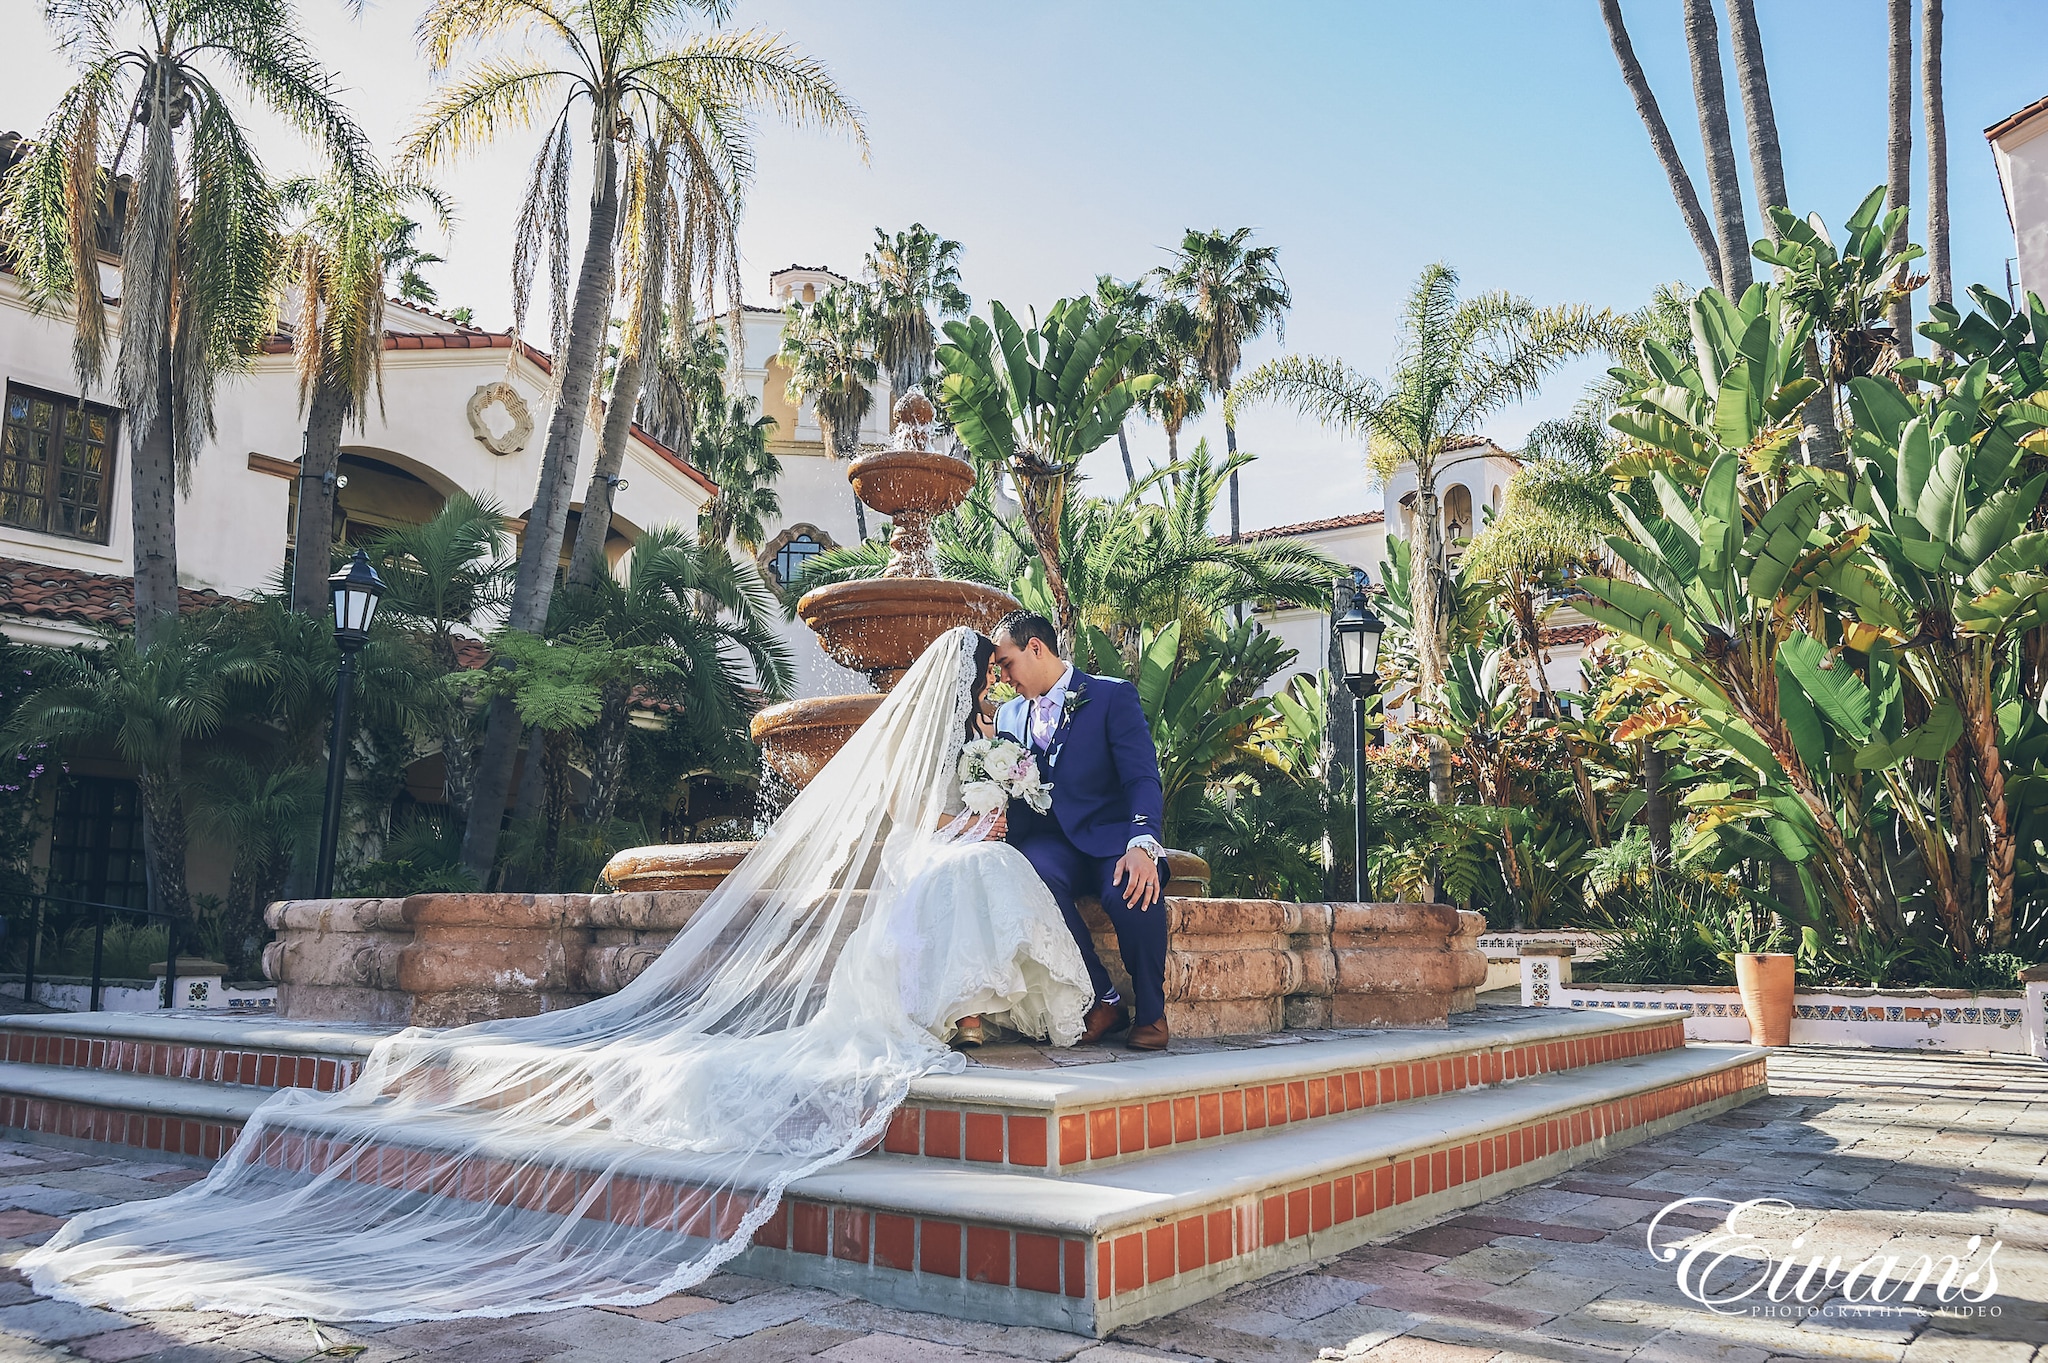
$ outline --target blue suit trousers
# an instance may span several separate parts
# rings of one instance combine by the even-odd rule
[[[1101,962],[1089,930],[1077,908],[1077,897],[1096,894],[1117,934],[1120,955],[1131,982],[1135,1024],[1142,1026],[1159,1020],[1164,1014],[1163,978],[1168,944],[1167,917],[1164,895],[1143,911],[1130,906],[1113,877],[1119,858],[1090,856],[1076,848],[1052,818],[1031,816],[1028,811],[1013,811],[1009,841],[1027,858],[1052,893],[1081,952],[1099,1002],[1110,997],[1113,983]],[[1167,876],[1163,859],[1159,865],[1162,890]]]

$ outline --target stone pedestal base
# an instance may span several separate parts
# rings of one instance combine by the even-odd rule
[[[1279,901],[1168,898],[1169,947],[1165,984],[1168,1026],[1176,1036],[1203,1037],[1345,1027],[1443,1028],[1450,1013],[1470,1010],[1486,968],[1477,944],[1484,917],[1437,904],[1305,904]],[[1094,900],[1084,900],[1081,907],[1094,935],[1098,952],[1121,993],[1130,994],[1112,926]]]
[[[268,918],[279,937],[265,953],[265,973],[279,984],[278,1017],[301,1021],[348,1021],[396,1025],[451,1026],[500,1017],[525,1016],[579,1004],[622,988],[655,960],[706,899],[706,890],[683,890],[595,895],[438,894],[389,899],[284,902],[270,907]]]
[[[279,984],[278,1016],[293,1020],[448,1026],[570,1007],[621,990],[652,963],[708,897],[707,889],[681,889],[590,895],[431,894],[407,898],[288,902],[272,906],[269,919],[280,935],[265,954],[266,973]],[[1481,918],[1443,906],[1406,904],[1305,904],[1176,896],[1165,899],[1171,943],[1166,980],[1169,1024],[1176,1035],[1198,1037],[1341,1027],[1443,1027],[1449,1014],[1469,1008],[1486,964],[1476,944]],[[1127,990],[1113,933],[1094,902],[1084,900],[1104,963]],[[1175,866],[1175,888],[1192,883],[1192,867]]]

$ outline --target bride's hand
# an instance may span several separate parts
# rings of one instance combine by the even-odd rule
[[[993,823],[986,832],[984,840],[1002,840],[1006,838],[1007,830],[1007,810],[998,812]]]

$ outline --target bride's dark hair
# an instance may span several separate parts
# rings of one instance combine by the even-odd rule
[[[989,670],[995,647],[991,639],[986,636],[978,636],[975,646],[973,669],[974,680],[970,697],[969,711],[965,721],[965,738],[971,740],[979,736],[978,724],[980,703],[990,684]]]

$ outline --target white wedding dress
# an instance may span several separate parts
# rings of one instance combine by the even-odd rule
[[[957,765],[974,680],[975,633],[957,628],[936,642],[700,909],[661,957],[624,991],[578,1008],[440,1032],[408,1029],[377,1045],[354,1085],[335,1095],[287,1088],[264,1102],[209,1177],[165,1198],[84,1212],[18,1263],[39,1292],[121,1311],[190,1308],[325,1319],[406,1320],[644,1303],[699,1282],[749,1245],[790,1183],[874,1147],[914,1079],[966,1065],[943,1041],[955,1020],[970,1013],[1070,1045],[1093,998],[1079,953],[1050,894],[1014,848],[961,836]]]

